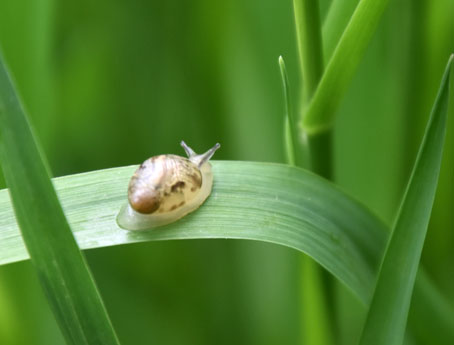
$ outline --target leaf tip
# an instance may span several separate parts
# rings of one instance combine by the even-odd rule
[[[284,59],[282,55],[280,55],[278,59],[279,66],[281,70],[281,73],[286,73],[282,71],[285,71],[285,63]]]
[[[452,63],[454,59],[454,53],[451,53],[448,60],[447,67],[448,70],[452,68]]]

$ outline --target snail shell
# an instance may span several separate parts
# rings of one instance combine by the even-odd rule
[[[136,170],[129,183],[128,190],[128,204],[122,207],[117,217],[117,222],[120,227],[129,230],[144,230],[171,223],[195,210],[204,202],[211,192],[213,177],[209,160],[221,145],[217,144],[205,153],[198,155],[182,141],[181,144],[189,158],[173,155],[160,155],[149,158]]]

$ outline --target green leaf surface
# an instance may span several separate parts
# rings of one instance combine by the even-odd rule
[[[8,205],[4,210],[8,210],[1,222],[10,222],[5,229],[5,243],[8,248],[12,235],[18,239],[23,238],[38,276],[57,320],[68,344],[119,344],[91,275],[67,222],[31,130],[7,72],[0,57],[0,159],[22,235],[21,237],[15,223],[12,206]],[[20,240],[13,246],[19,245],[22,256],[26,256],[26,250]],[[4,191],[3,197],[7,199],[9,195]]]
[[[85,249],[156,240],[205,239],[213,238],[258,240],[287,246],[308,254],[337,277],[366,305],[371,295],[380,259],[386,243],[387,227],[363,206],[346,195],[333,184],[318,176],[299,168],[281,164],[226,161],[211,161],[215,178],[212,194],[197,211],[170,225],[150,231],[126,231],[117,226],[115,219],[120,208],[126,201],[127,184],[137,166],[122,167],[67,176],[53,179],[57,192],[80,247]],[[28,255],[17,226],[7,190],[0,190],[0,265],[27,259]],[[424,284],[418,302],[418,312],[423,316],[442,320],[448,326],[444,333],[452,335],[454,328],[451,311],[438,316],[438,310],[428,309],[435,314],[429,317],[426,294],[437,295],[432,284]],[[435,344],[449,344],[448,341]],[[414,319],[421,320],[417,314]]]
[[[402,344],[406,327],[408,312],[421,254],[430,218],[440,170],[446,128],[449,90],[449,77],[453,56],[451,56],[447,65],[440,88],[416,161],[401,207],[384,256],[375,290],[361,338],[361,344],[368,345],[395,345]]]
[[[213,161],[212,165],[215,178],[212,194],[201,208],[172,224],[149,231],[126,231],[117,226],[115,219],[120,208],[127,200],[126,192],[129,180],[137,166],[116,168],[63,177],[54,179],[57,192],[80,247],[84,249],[144,241],[157,240],[208,238],[233,238],[266,241],[288,246],[309,254],[347,285],[365,304],[369,300],[375,275],[378,268],[378,261],[385,244],[385,225],[372,215],[360,204],[349,198],[332,184],[317,176],[302,169],[280,164],[226,161]],[[28,257],[15,222],[7,191],[3,189],[0,193],[0,260],[2,264],[22,260]]]
[[[370,40],[387,5],[390,0],[361,0],[357,6],[354,13],[342,35],[340,40],[336,47],[314,94],[306,110],[302,123],[304,129],[308,134],[312,134],[325,131],[331,127],[333,123],[337,109],[361,60]]]
[[[329,61],[335,48],[337,45],[343,32],[347,25],[358,3],[358,0],[333,0],[330,5],[328,12],[322,26],[323,48],[324,57],[325,61]]]

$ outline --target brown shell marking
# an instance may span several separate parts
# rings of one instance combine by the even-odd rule
[[[192,199],[200,189],[202,184],[202,175],[198,167],[192,162],[186,158],[174,155],[159,155],[151,158],[145,161],[136,171],[131,179],[128,189],[128,197],[131,207],[136,211],[143,214],[162,213],[172,211],[184,205]]]

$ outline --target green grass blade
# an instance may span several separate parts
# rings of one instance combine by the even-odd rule
[[[277,243],[307,253],[341,280],[366,304],[370,298],[375,275],[378,271],[378,259],[382,253],[386,242],[386,226],[359,204],[325,180],[302,169],[281,164],[227,161],[212,161],[215,179],[212,194],[202,207],[173,224],[150,231],[125,231],[117,226],[115,219],[120,208],[127,200],[126,190],[129,180],[137,166],[131,166],[97,171],[53,179],[66,215],[80,247],[84,249],[145,241],[158,240],[206,238],[232,238],[256,240]],[[6,189],[0,192],[0,264],[22,260],[28,257],[16,225]]]
[[[339,104],[361,60],[367,46],[389,1],[390,0],[361,0],[356,9],[337,46],[328,64],[302,120],[303,129],[309,134],[325,131],[331,127]]]
[[[299,168],[279,164],[250,162],[212,161],[215,179],[212,194],[200,209],[173,224],[148,232],[130,232],[120,229],[114,220],[120,208],[126,201],[126,192],[129,179],[138,166],[133,166],[102,170],[56,178],[54,183],[66,215],[80,247],[86,249],[147,241],[166,240],[225,238],[265,241],[290,247],[307,254],[331,272],[351,290],[366,305],[370,299],[380,259],[383,253],[388,232],[387,227],[364,207],[349,197],[334,185],[322,178]],[[28,255],[17,226],[7,190],[0,190],[0,265],[27,259]],[[418,310],[424,315],[439,311],[428,308],[426,299],[420,298]],[[452,310],[444,324],[453,326]],[[425,290],[434,290],[430,283]],[[446,315],[440,315],[440,319],[446,319]],[[452,333],[453,327],[444,333]],[[450,341],[438,343],[448,345]]]
[[[17,97],[10,79],[0,57],[0,153],[1,163],[11,196],[15,212],[26,246],[52,309],[68,344],[119,344],[91,275],[72,233],[58,200],[47,170],[20,102]],[[10,213],[10,219],[14,216]]]
[[[337,45],[344,30],[347,25],[358,2],[358,0],[332,0],[329,10],[323,23],[322,31],[323,43],[323,52],[325,61],[329,61],[335,48]]]
[[[453,56],[451,56],[446,69],[418,155],[391,237],[389,241],[381,267],[376,287],[360,343],[366,345],[402,345],[412,293],[421,254],[427,230],[436,190],[440,169],[446,126],[449,90],[449,77]]]
[[[297,133],[294,119],[293,114],[289,86],[289,82],[288,75],[286,69],[285,62],[282,56],[279,56],[278,62],[279,64],[281,77],[283,88],[284,100],[285,104],[284,119],[284,130],[285,150],[287,161],[290,165],[297,165],[297,153],[299,149],[296,139]]]

